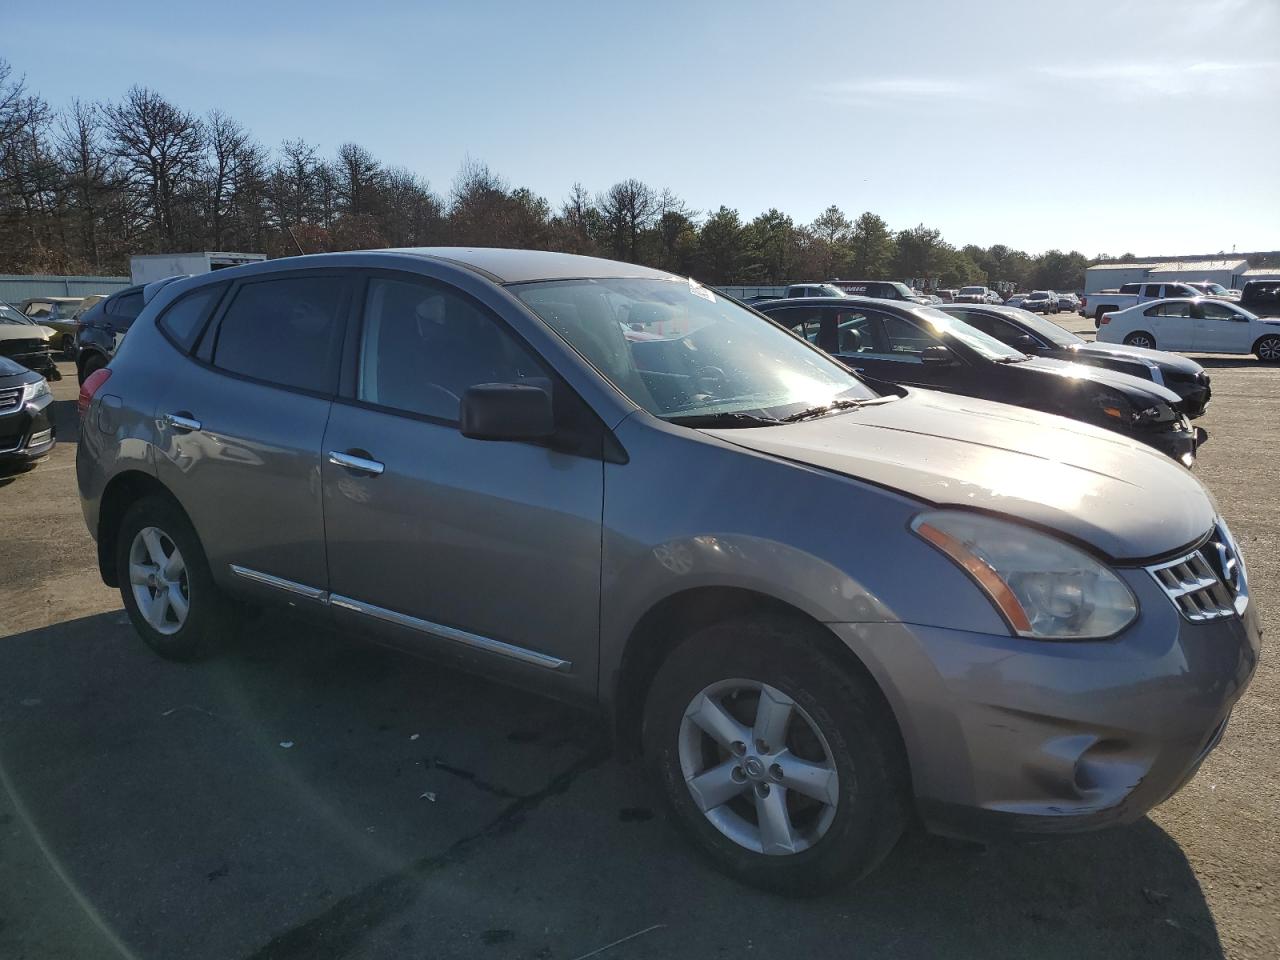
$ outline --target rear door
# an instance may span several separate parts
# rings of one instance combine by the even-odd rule
[[[456,655],[473,667],[523,682],[593,697],[596,690],[603,483],[603,429],[589,409],[497,314],[452,285],[415,275],[370,271],[357,296],[364,313],[357,341],[353,337],[342,399],[334,405],[324,440],[322,472],[333,617],[358,628],[372,628],[401,647]],[[526,382],[552,389],[557,425],[580,440],[570,445],[467,439],[459,430],[459,400],[473,384]]]
[[[1165,303],[1158,303],[1147,307],[1143,312],[1143,321],[1129,324],[1135,330],[1146,327],[1156,340],[1156,348],[1179,351],[1191,351],[1199,348],[1196,342],[1196,320],[1192,317],[1191,304],[1187,301],[1173,301]]]
[[[231,284],[191,356],[178,364],[157,410],[159,477],[180,499],[201,538],[216,579],[255,591],[319,607],[327,584],[321,488],[321,445],[338,379],[338,370],[350,301],[351,275],[342,271],[318,270],[267,274]],[[176,344],[192,318],[183,309],[201,288],[170,306],[158,323]]]

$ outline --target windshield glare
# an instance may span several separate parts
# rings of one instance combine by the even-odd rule
[[[994,360],[1005,358],[1022,358],[1026,355],[943,311],[930,308],[924,308],[916,312],[917,316],[927,321],[939,335],[953,337],[985,357]]]
[[[904,298],[910,298],[915,296],[915,292],[905,284],[901,282],[893,282],[892,285],[897,292]]]
[[[1056,324],[1037,314],[1014,307],[1006,308],[1016,316],[1017,321],[1047,339],[1056,346],[1069,346],[1087,342]]]
[[[839,399],[871,399],[878,395],[826,354],[742,307],[689,280],[603,279],[550,281],[513,285],[510,289],[628,398],[656,416],[675,421],[692,416],[740,413],[776,419]]]
[[[7,305],[0,304],[0,322],[16,324],[26,324],[30,322],[25,316],[15,309]]]

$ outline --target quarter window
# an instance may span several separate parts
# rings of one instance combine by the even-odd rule
[[[144,307],[142,290],[140,290],[112,298],[106,311],[115,321],[113,326],[122,329],[128,329]]]
[[[221,294],[224,285],[215,285],[198,290],[184,296],[168,307],[158,320],[158,326],[179,346],[185,350],[190,350],[194,343],[209,309]]]
[[[335,389],[342,336],[345,281],[337,276],[299,276],[243,284],[220,321],[213,351],[213,364],[230,372],[292,388],[328,393]]]
[[[366,295],[357,396],[362,401],[444,420],[458,421],[460,400],[468,388],[478,384],[538,381],[540,385],[551,385],[546,371],[530,352],[487,311],[466,296],[449,288],[415,281],[376,278],[370,281]]]

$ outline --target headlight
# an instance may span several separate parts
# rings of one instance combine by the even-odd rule
[[[51,392],[47,383],[43,378],[37,382],[25,384],[23,389],[22,402],[25,403],[32,402],[46,396],[50,396]]]
[[[1052,537],[1018,525],[979,514],[961,511],[937,511],[916,516],[911,529],[966,571],[991,600],[1017,635],[1040,639],[1077,640],[1105,638],[1120,631],[1138,616],[1137,600],[1127,586],[1115,573],[1082,551]]]

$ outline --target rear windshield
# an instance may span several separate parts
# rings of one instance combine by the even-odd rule
[[[962,294],[985,294],[985,288],[978,286],[963,287],[959,292]]]

